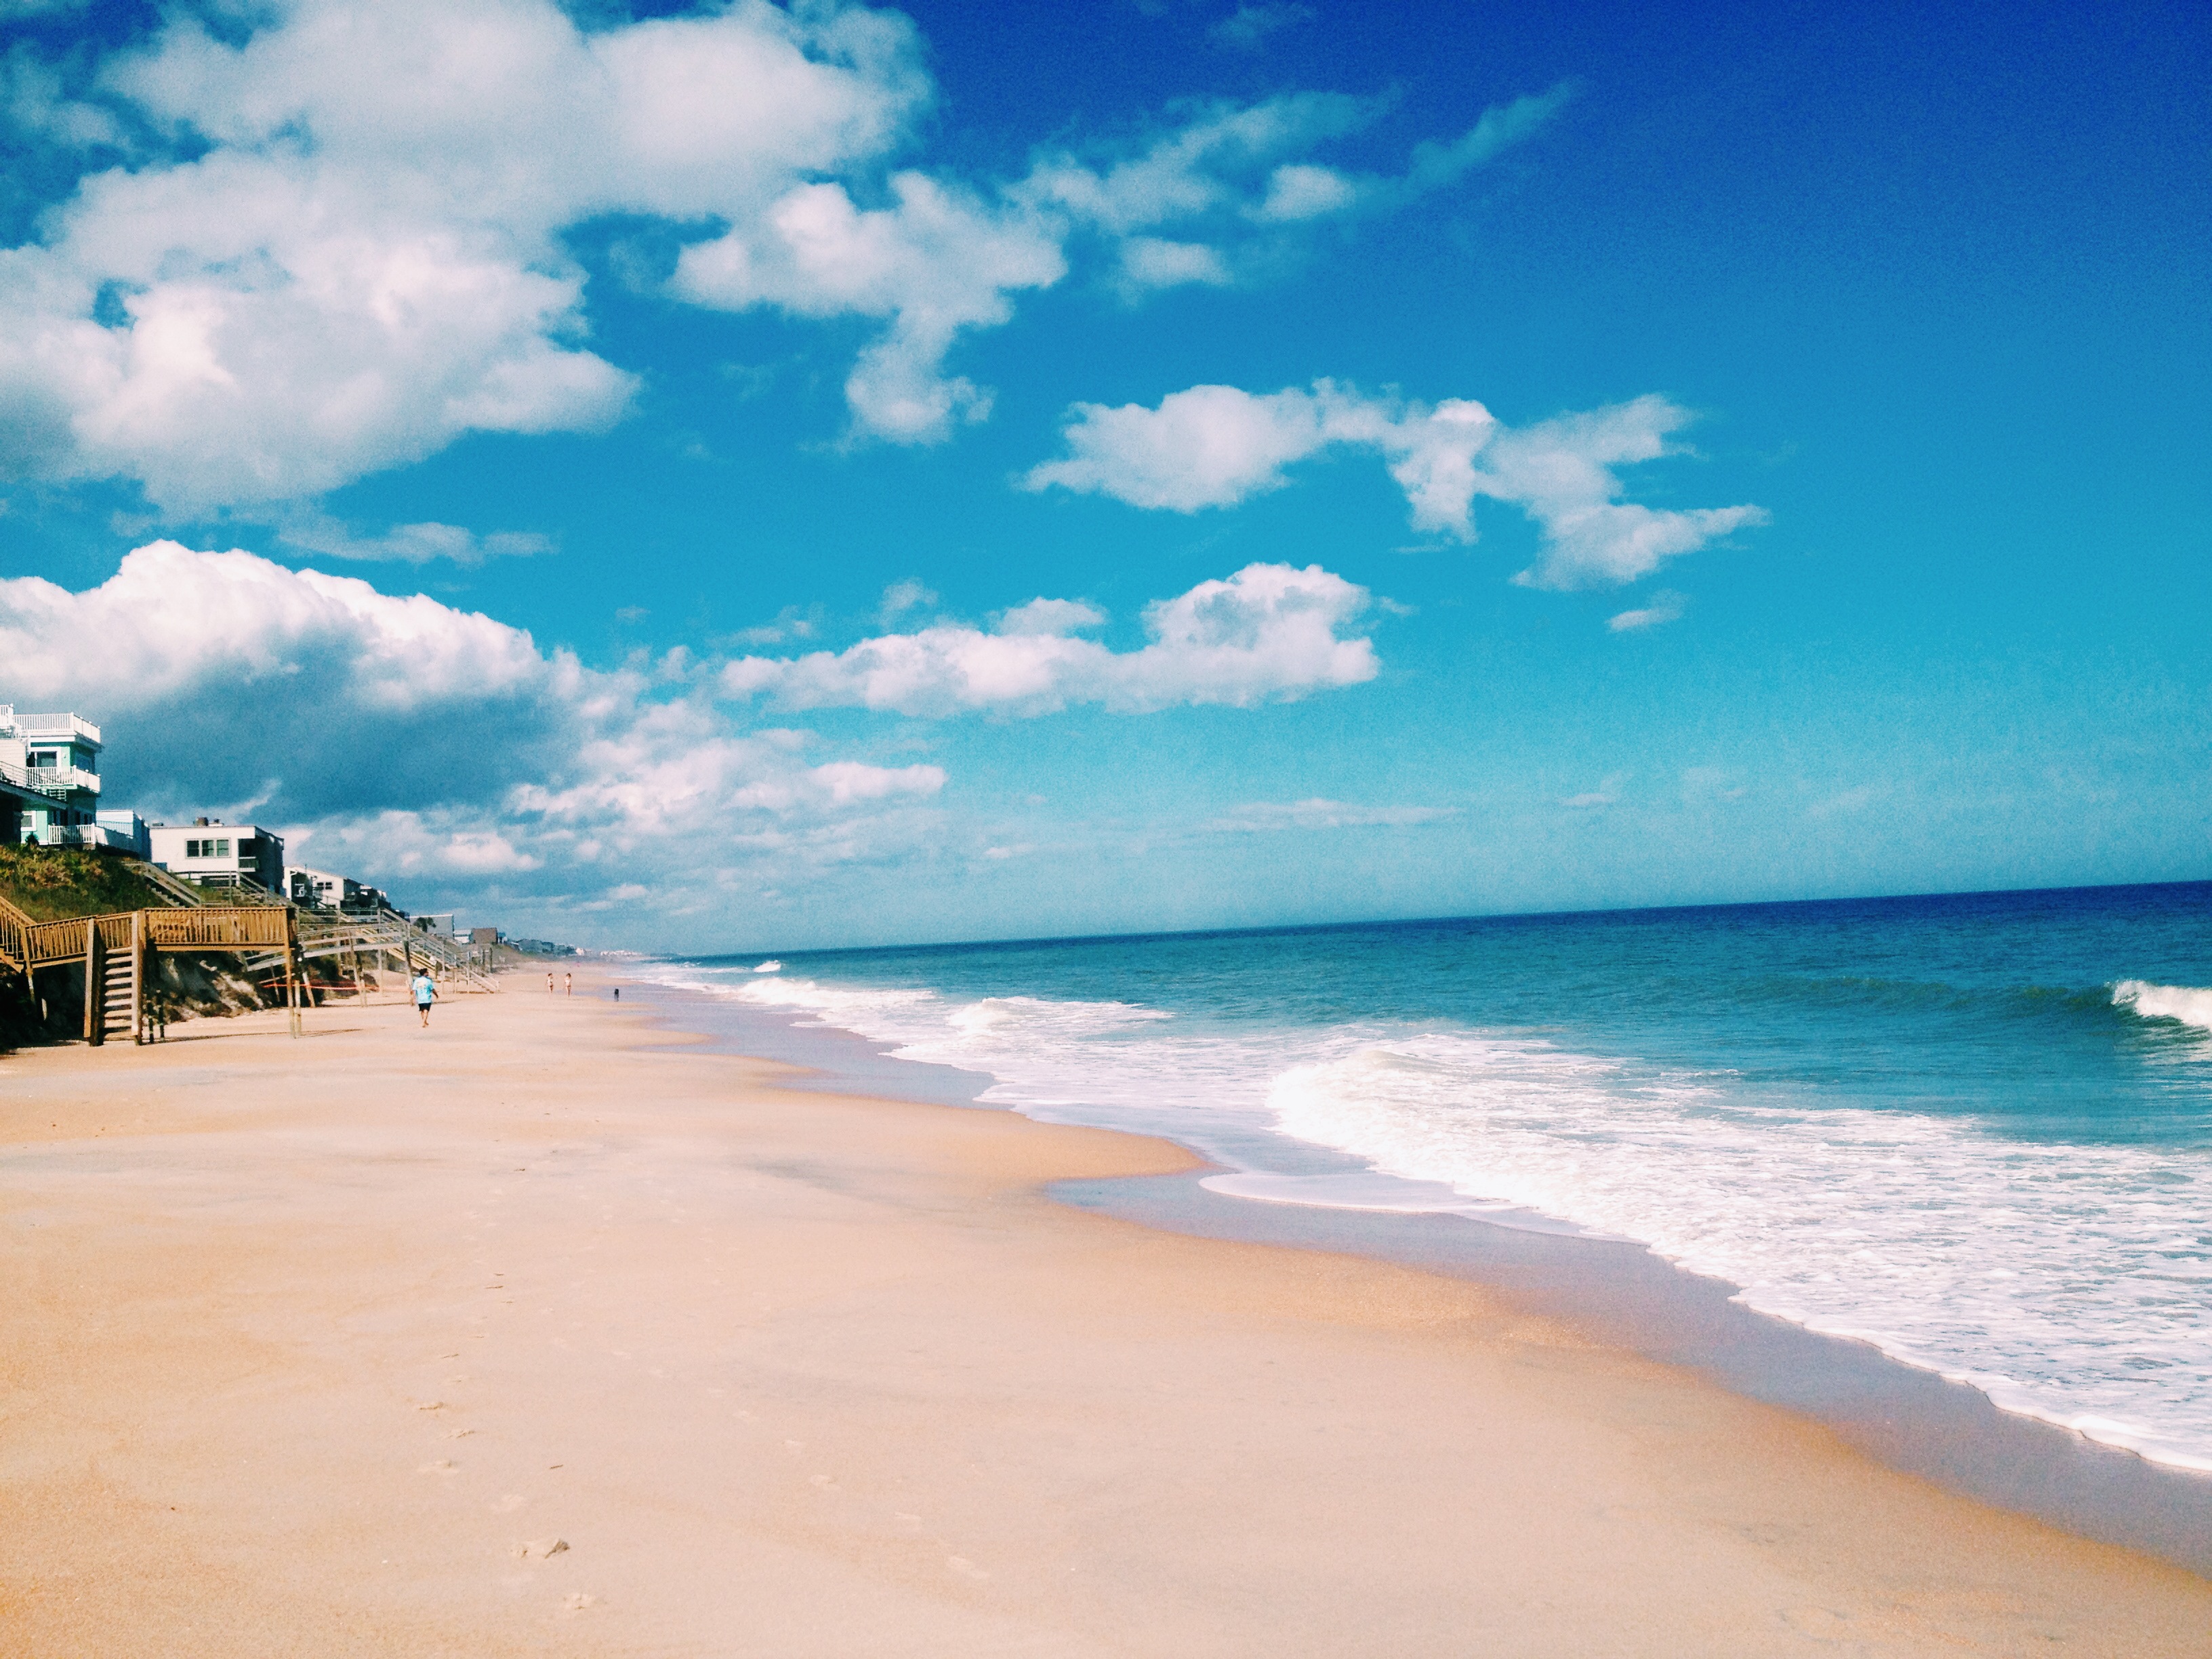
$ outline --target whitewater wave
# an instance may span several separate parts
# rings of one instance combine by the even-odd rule
[[[2212,1390],[2206,1387],[2212,1279],[2197,1243],[2212,1206],[2212,1171],[2142,1146],[2034,1144],[1990,1136],[1957,1118],[1830,1106],[1805,1109],[1747,1098],[1717,1079],[1668,1075],[1518,1037],[1437,1032],[1367,1048],[1278,1074],[1269,1097],[1282,1133],[1365,1158],[1376,1172],[1446,1187],[1479,1204],[1510,1206],[1643,1243],[1680,1267],[1733,1284],[1747,1305],[1824,1334],[1870,1342],[1897,1359],[1978,1387],[2001,1406],[2174,1465],[2212,1470]]]
[[[2207,1266],[2203,1217],[2212,1213],[2212,1166],[2199,1154],[2150,1146],[2025,1140],[1985,1129],[1973,1118],[1854,1107],[1752,1086],[1729,1073],[1587,1054],[1520,1029],[1426,1028],[1367,1020],[1313,1027],[1253,1027],[1131,1003],[826,983],[792,975],[668,963],[665,981],[890,1044],[897,1056],[961,1067],[994,1079],[981,1099],[1057,1119],[1167,1134],[1206,1152],[1235,1173],[1211,1178],[1217,1191],[1301,1203],[1448,1209],[1503,1223],[1638,1240],[1681,1267],[1737,1285],[1748,1305],[1817,1331],[1872,1343],[1896,1358],[1978,1387],[2002,1406],[2184,1468],[2212,1468],[2212,1266]],[[2110,1002],[2147,1017],[2212,1026],[2212,992],[2131,982],[2112,988]]]
[[[2170,1019],[2212,1033],[2212,988],[2159,985],[2131,979],[2116,983],[2111,993],[2113,1006],[2128,1009],[2142,1018]]]

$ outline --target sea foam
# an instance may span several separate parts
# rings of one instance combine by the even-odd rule
[[[2212,1165],[2199,1153],[2167,1147],[2020,1138],[1966,1115],[1856,1108],[1780,1088],[1749,1089],[1729,1072],[1662,1067],[1586,1053],[1531,1033],[1350,1021],[1321,1027],[1230,1028],[1127,1001],[1012,995],[963,999],[915,987],[873,987],[669,964],[666,980],[894,1043],[895,1054],[991,1074],[984,1099],[1036,1115],[1174,1134],[1238,1170],[1210,1184],[1237,1196],[1361,1207],[1451,1209],[1480,1218],[1638,1240],[1686,1270],[1727,1280],[1749,1306],[1825,1333],[1872,1342],[1896,1358],[1979,1387],[2001,1405],[2177,1466],[2212,1470]],[[2212,1024],[2212,992],[2126,981],[2112,989],[2112,1003],[2142,1017]],[[1296,1145],[1346,1153],[1376,1175],[1285,1180]]]
[[[2113,986],[2112,996],[2114,1006],[2130,1010],[2142,1018],[2170,1019],[2212,1032],[2212,988],[2158,985],[2131,979]]]

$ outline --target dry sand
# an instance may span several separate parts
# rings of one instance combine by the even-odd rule
[[[520,975],[504,995],[448,1002],[425,1034],[405,1007],[319,1011],[296,1042],[276,1015],[182,1026],[166,1047],[46,1051],[0,1060],[0,1227],[7,1267],[0,1354],[0,1653],[43,1656],[939,1655],[2203,1655],[2212,1651],[2212,1583],[1976,1504],[1869,1463],[1815,1425],[1518,1314],[1480,1286],[1353,1258],[1170,1237],[1054,1204],[1048,1180],[1181,1169],[1188,1156],[1164,1143],[975,1111],[777,1091],[777,1068],[705,1054],[596,998],[550,998]]]

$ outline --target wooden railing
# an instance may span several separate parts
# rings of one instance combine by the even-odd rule
[[[17,971],[24,971],[28,968],[27,949],[23,938],[24,929],[35,925],[28,915],[3,898],[0,898],[0,961]]]
[[[22,930],[26,968],[33,969],[59,962],[81,960],[87,955],[89,927],[97,927],[101,945],[108,950],[130,950],[132,933],[132,912],[92,917],[80,917],[33,923]]]
[[[288,908],[276,904],[239,907],[205,906],[192,909],[155,910],[145,912],[147,942],[161,948],[180,949],[234,946],[285,947],[290,941],[290,917]],[[129,918],[125,916],[126,940]]]
[[[0,952],[18,972],[86,957],[91,927],[96,927],[104,951],[130,950],[133,943],[133,915],[144,915],[144,941],[161,949],[257,948],[283,951],[290,942],[289,910],[279,906],[205,907],[194,909],[160,909],[35,922],[3,900],[0,900]]]

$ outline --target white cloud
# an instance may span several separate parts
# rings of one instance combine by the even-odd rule
[[[69,151],[123,145],[125,135],[113,113],[96,104],[68,97],[59,70],[37,58],[27,46],[20,46],[0,61],[0,118],[21,134],[40,139]],[[0,18],[9,14],[0,5]]]
[[[769,695],[788,707],[856,706],[927,717],[981,710],[1031,716],[1089,702],[1121,712],[1144,712],[1180,704],[1251,705],[1365,682],[1379,671],[1370,640],[1341,636],[1369,606],[1366,591],[1318,567],[1257,564],[1147,607],[1144,619],[1152,643],[1126,653],[1072,635],[1104,621],[1102,612],[1078,602],[1042,599],[1007,613],[998,633],[950,623],[866,640],[840,653],[822,652],[795,659],[744,658],[721,671],[721,689],[734,697]]]
[[[584,34],[549,0],[454,8],[430,0],[291,0],[264,12],[242,42],[219,40],[179,12],[148,42],[108,60],[102,85],[176,144],[168,159],[92,174],[47,218],[40,240],[0,253],[0,410],[19,469],[52,477],[135,477],[172,513],[300,496],[429,453],[467,431],[593,430],[621,416],[635,382],[585,344],[582,273],[558,240],[562,228],[597,214],[752,217],[799,176],[863,162],[895,139],[929,94],[911,29],[895,15],[823,6],[788,15],[761,3]]]
[[[1028,215],[956,191],[915,171],[891,179],[892,206],[862,211],[838,183],[803,185],[776,203],[760,221],[742,222],[719,240],[691,245],[679,256],[673,291],[695,303],[738,310],[768,303],[801,316],[863,315],[888,320],[887,333],[864,349],[845,387],[860,425],[877,435],[908,442],[941,438],[956,420],[979,420],[988,413],[989,398],[966,380],[944,376],[942,361],[961,330],[1003,324],[1012,316],[1011,293],[1055,284],[1067,270],[1056,234]]]
[[[1183,124],[1155,136],[1134,152],[1111,159],[1066,151],[1042,155],[1026,178],[1006,190],[1007,199],[1037,216],[1108,240],[1118,259],[1120,284],[1131,295],[1189,283],[1220,284],[1235,280],[1249,253],[1265,262],[1277,250],[1268,235],[1287,226],[1335,216],[1395,210],[1449,184],[1544,127],[1573,94],[1564,86],[1486,111],[1473,129],[1450,143],[1417,145],[1402,175],[1366,173],[1317,164],[1310,158],[1316,149],[1370,127],[1389,109],[1389,100],[1308,92],[1285,94],[1245,106],[1223,103],[1197,109]],[[1260,9],[1225,23],[1232,39],[1261,26]],[[1274,9],[1265,15],[1287,21],[1294,9]]]
[[[1226,386],[1200,386],[1164,397],[1158,409],[1078,404],[1063,433],[1072,457],[1036,465],[1022,482],[1031,491],[1055,485],[1076,491],[1105,493],[1139,507],[1184,512],[1230,504],[1283,485],[1285,466],[1310,456],[1333,440],[1325,415],[1334,394],[1292,390],[1260,397]]]
[[[947,838],[947,773],[902,735],[893,753],[749,720],[726,703],[729,688],[772,692],[788,703],[848,703],[917,714],[985,708],[1030,714],[1083,700],[1132,711],[1194,702],[1247,706],[1370,679],[1377,667],[1368,640],[1341,637],[1367,603],[1363,591],[1318,568],[1257,565],[1148,608],[1149,645],[1120,654],[1075,635],[1106,620],[1083,601],[1038,599],[1000,614],[998,633],[939,625],[793,661],[697,659],[684,648],[602,672],[494,617],[255,556],[154,542],[127,555],[110,580],[80,592],[33,577],[0,580],[0,701],[77,710],[104,726],[106,802],[171,820],[210,811],[276,828],[295,861],[335,867],[386,887],[411,908],[443,908],[496,893],[544,915],[588,909],[625,884],[647,889],[635,915],[723,916],[745,896],[805,886],[827,868],[927,860],[951,844],[981,846],[988,860],[1030,851],[993,831]]]
[[[1253,834],[1286,830],[1379,827],[1410,827],[1437,823],[1456,816],[1458,809],[1407,805],[1361,805],[1318,797],[1289,803],[1255,803],[1239,806],[1201,826],[1213,833]]]
[[[1541,125],[1554,95],[1495,111],[1458,142],[1419,149],[1402,178],[1363,178],[1315,165],[1308,152],[1374,119],[1381,104],[1311,93],[1197,111],[1117,161],[1055,150],[1015,182],[969,185],[915,167],[886,171],[935,97],[919,36],[901,15],[826,0],[783,9],[760,1],[586,32],[552,0],[278,0],[232,15],[221,39],[179,8],[153,34],[99,64],[89,100],[66,96],[57,68],[21,50],[7,58],[0,100],[15,126],[59,153],[111,154],[129,125],[143,147],[130,164],[90,173],[43,217],[36,240],[0,252],[0,461],[20,477],[136,479],[172,515],[294,499],[428,455],[469,432],[596,431],[623,416],[639,382],[591,347],[583,270],[562,241],[571,227],[611,216],[656,221],[685,238],[668,290],[695,305],[878,321],[845,385],[856,433],[904,442],[933,441],[988,412],[991,394],[945,366],[963,333],[1006,323],[1017,295],[1062,280],[1073,241],[1096,242],[1127,291],[1232,280],[1244,245],[1314,217],[1403,204]]]
[[[813,756],[814,740],[798,732],[739,730],[687,686],[707,673],[678,666],[666,701],[645,671],[590,671],[565,653],[542,651],[525,630],[420,596],[388,597],[360,580],[286,568],[244,552],[202,552],[159,542],[131,552],[109,581],[78,593],[33,577],[0,580],[0,695],[37,706],[75,708],[104,726],[109,804],[176,816],[241,801],[295,840],[292,854],[377,880],[463,883],[528,878],[538,891],[598,890],[642,873],[690,889],[721,866],[834,862],[913,847],[923,826],[914,817],[946,783],[939,767]]]
[[[483,535],[463,527],[432,521],[398,526],[376,537],[356,536],[343,525],[325,514],[307,514],[283,526],[278,538],[289,547],[353,562],[395,562],[420,564],[442,559],[469,567],[495,557],[528,556],[553,551],[551,538],[536,532],[496,532]]]
[[[1451,398],[1434,405],[1362,395],[1324,379],[1311,387],[1256,395],[1227,386],[1200,386],[1164,397],[1158,406],[1075,404],[1062,430],[1068,457],[1032,467],[1023,487],[1104,494],[1139,507],[1188,512],[1234,504],[1286,483],[1288,466],[1337,446],[1378,453],[1407,496],[1415,527],[1475,540],[1472,506],[1477,495],[1516,504],[1542,531],[1540,558],[1514,579],[1524,585],[1564,590],[1625,583],[1736,529],[1766,522],[1763,509],[1752,506],[1666,511],[1618,501],[1624,486],[1613,469],[1669,454],[1668,438],[1691,419],[1688,412],[1657,396],[1509,429],[1475,401]]]
[[[1086,602],[1040,598],[1001,613],[995,621],[994,631],[1002,635],[1059,635],[1076,633],[1103,625],[1109,620],[1106,613]]]
[[[1607,627],[1613,632],[1640,631],[1676,621],[1685,614],[1687,600],[1681,593],[1662,589],[1654,593],[1647,606],[1620,612],[1608,619]]]
[[[885,589],[879,609],[880,615],[887,623],[910,611],[933,606],[938,603],[939,595],[917,579],[909,578],[891,584]]]

